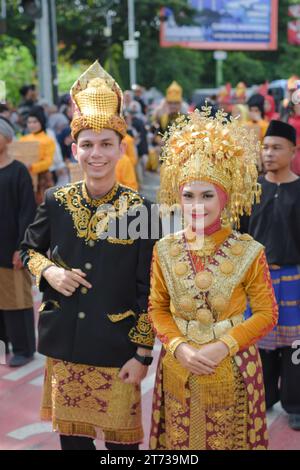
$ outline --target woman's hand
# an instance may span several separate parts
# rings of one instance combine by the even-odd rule
[[[221,341],[216,341],[218,342],[207,344],[201,347],[200,351],[202,355],[203,355],[208,359],[219,365],[222,360],[229,355],[229,350],[225,343]]]
[[[206,357],[202,352],[202,350],[199,350],[190,345],[186,343],[182,343],[175,349],[175,356],[176,358],[184,368],[196,375],[208,375],[213,374],[217,365],[215,361],[210,358]]]

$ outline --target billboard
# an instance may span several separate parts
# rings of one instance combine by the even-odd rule
[[[161,22],[160,37],[160,45],[164,47],[179,46],[196,49],[231,50],[277,50],[278,0],[188,0],[188,4],[196,10],[193,25],[177,25],[173,12],[170,8],[163,8],[162,14],[165,20]]]
[[[293,21],[288,22],[288,42],[291,44],[296,45],[300,45],[300,4],[299,4],[297,5],[290,6],[288,11],[289,15],[289,16],[293,17]]]

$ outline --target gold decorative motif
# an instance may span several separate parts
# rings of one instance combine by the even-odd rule
[[[136,192],[127,190],[120,185],[115,185],[109,193],[102,198],[98,199],[91,199],[87,193],[84,181],[60,188],[54,192],[55,199],[71,214],[78,238],[84,238],[91,248],[97,240],[101,239],[101,234],[107,232],[109,221],[113,219],[120,218],[129,210],[144,204],[142,199]],[[108,209],[100,210],[102,206],[111,202],[113,203],[112,211]],[[115,238],[106,240],[115,243],[117,243]],[[131,240],[125,240],[126,243],[131,244]],[[120,193],[118,198],[117,196],[118,191]]]
[[[179,276],[183,276],[187,273],[188,269],[187,263],[181,262],[179,262],[175,264],[174,269],[175,274]]]
[[[172,205],[178,201],[179,188],[185,183],[193,181],[206,181],[223,188],[228,195],[228,201],[226,208],[230,222],[238,222],[241,215],[246,214],[250,215],[254,199],[258,202],[261,192],[261,188],[257,181],[258,172],[256,167],[260,153],[260,147],[254,131],[250,131],[233,118],[229,118],[223,110],[219,110],[215,116],[211,116],[211,107],[204,106],[201,111],[197,110],[187,116],[179,116],[164,135],[164,141],[162,157],[161,182],[159,199],[161,203]]]
[[[179,246],[174,244],[172,246],[171,244],[170,251],[170,255],[173,257],[177,257],[180,253],[181,250]]]
[[[200,272],[196,274],[195,279],[195,283],[197,287],[201,290],[208,290],[208,289],[211,285],[213,281],[213,277],[211,273],[207,272]]]
[[[189,227],[188,227],[185,233],[185,236],[188,242],[194,242],[196,240],[197,236],[196,232],[192,231],[193,230]]]
[[[200,344],[204,344],[225,335],[234,325],[243,322],[243,315],[238,315],[227,320],[218,320],[228,308],[230,299],[235,287],[241,283],[249,267],[263,247],[257,242],[253,240],[250,242],[242,241],[237,242],[245,248],[240,258],[232,253],[231,248],[238,238],[239,233],[233,232],[220,246],[217,252],[205,262],[205,271],[200,271],[199,274],[208,273],[212,278],[212,283],[203,295],[196,284],[196,276],[189,261],[189,256],[183,235],[177,234],[177,243],[181,249],[176,262],[186,264],[188,269],[185,275],[179,276],[174,272],[174,261],[170,256],[170,248],[174,242],[172,238],[168,236],[160,240],[157,244],[157,251],[163,273],[174,308],[173,316],[176,323],[183,336]],[[215,323],[206,325],[198,320],[197,313],[201,309],[207,309],[212,312]],[[234,265],[234,270],[231,276],[221,273],[220,264],[226,260]]]
[[[122,239],[110,237],[108,237],[107,240],[110,243],[115,244],[128,245],[132,245],[134,243],[134,239]]]
[[[139,442],[143,437],[143,433],[141,421],[141,402],[140,389],[134,384],[126,384],[118,377],[120,368],[97,367],[55,360],[47,358],[41,415],[42,419],[52,421],[53,430],[63,434],[85,436],[118,442],[129,443]]]
[[[182,296],[182,297],[179,302],[181,309],[186,312],[192,312],[194,311],[196,307],[196,303],[194,299],[188,296]]]
[[[230,249],[232,254],[236,256],[239,256],[243,254],[244,250],[244,249],[243,245],[237,242],[238,243],[233,244]]]
[[[220,269],[222,273],[227,275],[232,274],[234,270],[234,266],[232,262],[228,260],[224,260],[220,265]]]
[[[96,60],[78,79],[73,85],[71,89],[71,97],[74,107],[74,115],[71,125],[72,135],[75,139],[79,132],[84,129],[92,129],[98,132],[105,128],[114,130],[124,136],[126,135],[126,123],[122,115],[123,99],[123,95],[119,86],[115,81],[100,65]]]
[[[98,207],[103,204],[105,204],[111,201],[115,196],[119,188],[119,184],[117,182],[110,191],[104,196],[100,198],[95,199],[90,197],[87,190],[85,181],[82,184],[82,195],[89,205],[93,207]]]
[[[135,313],[131,310],[129,310],[123,313],[115,314],[109,314],[107,315],[110,321],[114,323],[116,323],[131,316],[135,317]]]
[[[249,241],[253,240],[253,237],[250,235],[246,233],[242,234],[239,237],[240,240],[245,241]]]
[[[207,326],[212,324],[213,322],[213,317],[212,313],[209,309],[205,309],[203,308],[199,310],[198,310],[196,314],[196,319],[201,323]]]
[[[137,319],[136,325],[131,329],[129,333],[129,337],[132,342],[141,346],[153,347],[155,338],[151,323],[149,317],[148,313],[143,312],[139,315]]]
[[[55,266],[55,265],[50,259],[38,252],[32,249],[29,249],[28,252],[29,260],[27,265],[32,275],[36,277],[36,284],[39,289],[39,287],[42,275],[44,270],[50,266]]]
[[[229,302],[227,298],[220,294],[212,297],[212,296],[208,298],[208,300],[213,309],[217,311],[218,313],[222,313],[227,310],[228,304]]]

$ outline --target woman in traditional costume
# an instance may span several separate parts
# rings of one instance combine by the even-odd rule
[[[256,343],[273,328],[277,321],[278,311],[263,247],[250,236],[233,230],[232,224],[237,224],[242,213],[250,214],[252,205],[260,194],[256,165],[259,153],[259,145],[254,133],[220,111],[214,119],[210,114],[210,108],[204,108],[201,112],[197,110],[186,117],[181,117],[173,124],[165,138],[161,177],[160,202],[171,206],[179,202],[183,211],[184,230],[169,235],[158,241],[153,252],[152,275],[149,312],[156,334],[164,346],[159,360],[154,393],[150,449],[175,450],[211,450],[266,449],[268,440],[265,411],[265,398],[261,363]],[[254,315],[245,321],[243,316],[248,299]]]

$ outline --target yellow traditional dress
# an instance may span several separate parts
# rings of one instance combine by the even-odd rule
[[[189,229],[169,235],[157,242],[153,254],[149,313],[155,332],[164,345],[158,367],[154,395],[150,449],[175,450],[212,450],[267,449],[267,439],[264,390],[261,362],[255,343],[272,329],[277,322],[278,310],[263,247],[250,236],[232,230],[230,222],[237,222],[243,212],[249,213],[255,196],[259,196],[256,165],[259,152],[255,134],[247,130],[236,121],[219,112],[215,118],[210,117],[210,108],[204,108],[202,112],[196,111],[187,117],[181,117],[174,123],[165,139],[160,194],[160,201],[171,205],[178,201],[178,188],[187,182],[202,181],[211,183],[221,188],[228,196],[224,215],[230,221],[209,236],[205,236],[203,246],[191,246]],[[200,350],[203,345],[221,340],[227,345],[229,354],[219,364],[212,375],[195,375],[183,367],[174,355],[177,346],[185,342]],[[249,300],[254,315],[245,322],[243,314]]]
[[[150,447],[154,449],[235,449],[266,448],[267,438],[264,392],[261,363],[255,343],[277,323],[277,306],[274,297],[269,272],[262,245],[226,227],[214,233],[204,242],[214,247],[210,255],[200,256],[186,250],[184,237],[169,236],[158,242],[154,250],[149,312],[157,335],[166,347],[184,336],[192,346],[199,348],[204,344],[220,339],[230,346],[231,355],[224,359],[212,376],[198,376],[188,373],[169,352],[163,354],[159,365],[154,402],[152,432]],[[247,295],[253,312],[250,322],[243,322],[243,313],[246,308]],[[214,305],[217,312],[217,322],[209,324],[209,305]]]

